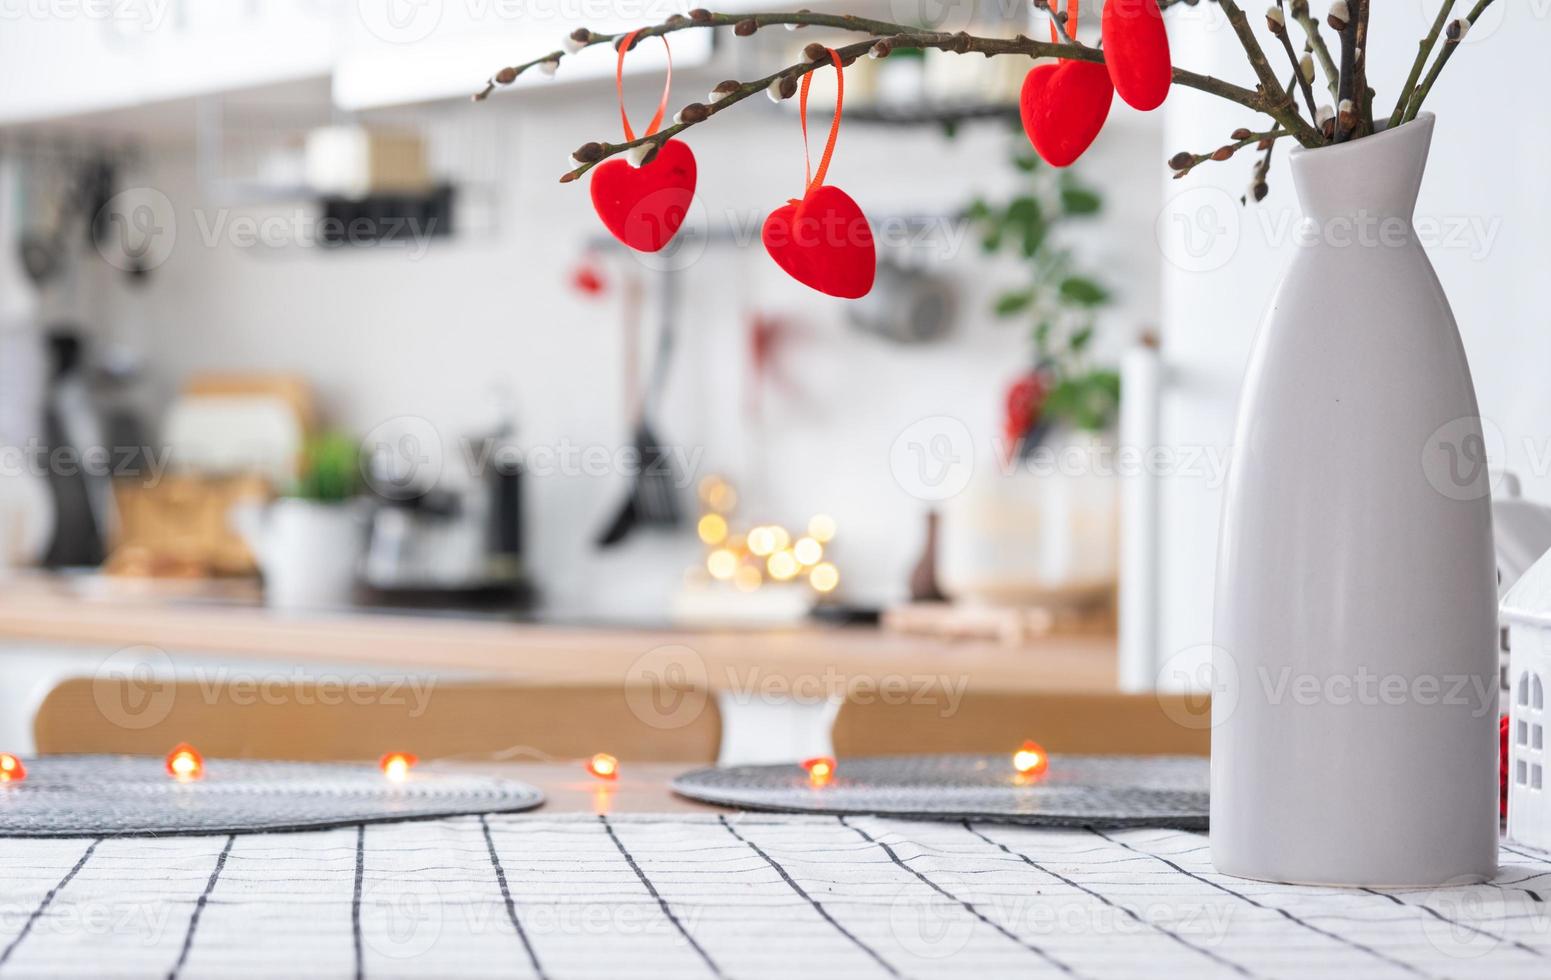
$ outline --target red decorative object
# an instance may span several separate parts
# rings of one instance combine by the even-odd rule
[[[590,774],[600,779],[612,781],[618,779],[619,765],[618,759],[609,753],[597,753],[588,759],[585,767]]]
[[[1025,740],[1018,750],[1014,752],[1012,759],[1015,770],[1022,776],[1031,777],[1038,777],[1048,771],[1049,757],[1045,750],[1037,743],[1030,740]]]
[[[697,173],[695,158],[687,145],[675,139],[664,142],[650,162],[636,168],[620,157],[597,166],[590,187],[593,206],[606,227],[621,242],[638,251],[655,252],[666,246],[683,224],[694,195]],[[626,141],[637,139],[626,112],[623,99],[623,62],[640,31],[629,33],[620,44],[615,81],[620,99],[620,111]],[[667,77],[659,105],[644,135],[649,137],[659,131],[666,112],[672,76],[670,52]]]
[[[1508,809],[1509,789],[1509,739],[1510,723],[1509,716],[1503,715],[1500,722],[1500,815],[1506,819]]]
[[[407,779],[410,771],[419,761],[417,756],[411,753],[391,752],[382,756],[379,762],[380,767],[383,773],[390,781],[401,782]]]
[[[0,753],[0,783],[19,782],[26,778],[26,768],[18,757],[9,753]]]
[[[838,765],[833,757],[812,757],[800,763],[808,775],[810,784],[816,787],[821,787],[831,783]]]
[[[1037,372],[1030,372],[1013,383],[1008,390],[1006,397],[1006,412],[1004,420],[1004,434],[1010,453],[1016,448],[1016,444],[1026,436],[1038,420],[1048,391],[1042,378]]]
[[[166,759],[166,769],[170,776],[180,782],[198,781],[204,774],[204,760],[200,753],[187,743],[180,743],[171,750]]]
[[[571,285],[579,293],[585,296],[594,297],[600,295],[605,291],[606,283],[595,259],[589,256],[573,270],[571,277]]]
[[[769,214],[762,229],[762,241],[774,261],[797,281],[828,295],[851,299],[866,295],[872,287],[876,272],[876,250],[870,227],[857,203],[840,189],[822,183],[832,158],[842,114],[844,86],[843,70],[838,53],[828,48],[837,76],[836,110],[818,168],[808,173],[803,199],[791,201]],[[808,140],[806,114],[812,74],[808,73],[802,79],[799,104],[805,152]]]
[[[1114,86],[1105,65],[1074,61],[1036,66],[1026,76],[1020,97],[1020,113],[1024,130],[1036,152],[1051,166],[1062,167],[1071,165],[1090,147],[1104,126],[1113,100]]]
[[[1102,35],[1108,74],[1118,95],[1130,106],[1143,111],[1153,110],[1165,101],[1172,83],[1172,67],[1168,36],[1157,0],[1106,0],[1102,17]]]

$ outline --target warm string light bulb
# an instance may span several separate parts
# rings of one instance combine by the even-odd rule
[[[700,482],[699,495],[702,508],[696,524],[697,535],[706,548],[703,569],[688,569],[685,581],[694,587],[710,581],[725,583],[740,593],[755,593],[767,585],[782,586],[803,583],[822,596],[838,589],[841,576],[832,561],[826,560],[828,547],[836,532],[835,519],[822,513],[809,518],[805,528],[790,530],[777,523],[754,524],[742,532],[734,527],[733,512],[738,495],[724,478],[711,475]]]
[[[609,780],[614,780],[618,779],[619,761],[615,756],[607,753],[597,753],[587,760],[586,769],[590,774],[600,779]]]
[[[804,537],[795,542],[791,553],[802,566],[810,566],[818,564],[822,560],[823,552],[823,546],[818,540],[812,537]]]
[[[697,532],[702,541],[709,545],[718,545],[726,539],[729,529],[726,519],[721,514],[713,512],[702,515],[697,526]]]
[[[808,524],[808,535],[821,544],[829,542],[835,535],[837,528],[836,523],[831,516],[819,513],[811,518]]]
[[[419,761],[417,756],[410,753],[392,752],[382,756],[379,764],[384,775],[392,782],[402,782],[406,781],[411,770]]]
[[[834,591],[839,583],[839,571],[831,562],[823,562],[812,568],[809,577],[810,584],[817,592],[826,593]]]
[[[828,785],[833,779],[837,766],[836,759],[827,756],[810,758],[800,763],[806,771],[811,785],[817,787]]]
[[[1027,739],[1012,756],[1013,765],[1020,776],[1029,777],[1037,777],[1042,775],[1047,771],[1049,763],[1049,756],[1040,745]]]
[[[26,768],[18,757],[9,753],[0,753],[0,783],[21,782],[26,776]]]
[[[201,779],[204,773],[204,761],[200,753],[187,743],[180,743],[171,750],[166,759],[166,767],[168,774],[180,782],[188,782]]]

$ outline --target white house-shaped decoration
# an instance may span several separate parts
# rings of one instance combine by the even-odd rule
[[[1540,558],[1509,590],[1500,603],[1501,625],[1507,632],[1510,651],[1507,675],[1510,726],[1508,752],[1509,795],[1507,833],[1514,841],[1551,851],[1551,757],[1547,753],[1551,708],[1551,553]]]

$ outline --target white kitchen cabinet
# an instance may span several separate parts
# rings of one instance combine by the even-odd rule
[[[357,0],[356,15],[345,19],[333,79],[333,102],[342,109],[359,110],[434,100],[468,98],[502,67],[522,63],[561,49],[567,36],[579,26],[610,33],[661,20],[668,15],[654,8],[649,19],[624,19],[599,7],[597,16],[580,16],[589,7],[521,0],[487,0],[469,4],[428,0]],[[600,45],[568,59],[556,77],[550,78],[535,70],[527,73],[516,83],[520,86],[592,81],[614,75],[614,51]],[[674,65],[681,68],[703,64],[710,59],[712,39],[708,30],[676,33],[672,39]],[[627,61],[627,72],[660,70],[665,60],[661,44],[645,45]]]
[[[0,123],[36,121],[129,107],[146,103],[328,74],[346,6],[341,0],[19,0],[0,9]]]

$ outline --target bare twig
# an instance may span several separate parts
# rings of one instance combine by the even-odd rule
[[[1403,121],[1410,101],[1413,97],[1417,83],[1427,62],[1457,0],[1443,0],[1438,13],[1428,33],[1419,43],[1419,51],[1390,116],[1388,125],[1392,128],[1399,125]]]
[[[1279,39],[1292,65],[1294,77],[1288,88],[1294,84],[1298,85],[1303,94],[1311,120],[1318,114],[1311,83],[1304,75],[1299,57],[1292,46],[1285,18],[1285,10],[1282,0],[1277,0],[1277,9],[1282,15],[1280,21],[1274,20],[1269,21],[1272,31]]]
[[[1328,87],[1332,98],[1338,97],[1339,70],[1323,37],[1317,21],[1310,12],[1309,0],[1291,0],[1291,15],[1300,25],[1305,35],[1308,48],[1318,60],[1326,78]]]
[[[1354,73],[1354,85],[1358,119],[1355,137],[1368,136],[1373,132],[1372,101],[1367,74],[1368,56],[1370,0],[1357,0],[1357,6],[1354,44],[1356,51]]]
[[[1348,0],[1337,0],[1329,16],[1329,23],[1339,34],[1341,52],[1340,71],[1337,101],[1334,142],[1339,143],[1347,141],[1355,134],[1357,127],[1356,97],[1357,85],[1357,43],[1358,19],[1352,15]]]
[[[1423,81],[1418,87],[1408,106],[1403,121],[1413,121],[1418,115],[1425,100],[1454,51],[1458,47],[1469,28],[1473,26],[1484,11],[1492,4],[1493,0],[1478,0],[1476,5],[1465,19],[1465,23],[1458,36],[1454,36],[1454,24],[1445,29],[1445,43]]]
[[[1063,11],[1058,11],[1050,6],[1051,0],[1034,0],[1034,7],[1045,11],[1049,17],[1052,25],[1061,41],[1068,44],[1075,43],[1073,37],[1068,33],[1067,14]]]
[[[1251,28],[1248,19],[1235,0],[1217,0],[1242,46],[1260,83],[1260,90],[1271,104],[1263,109],[1291,132],[1298,133],[1303,120],[1299,114],[1296,103],[1288,90],[1282,87]],[[1305,145],[1318,145],[1324,141],[1318,136],[1314,143]],[[1302,127],[1312,132],[1312,127],[1304,123]]]
[[[1174,179],[1182,179],[1198,166],[1209,161],[1218,162],[1230,159],[1240,150],[1252,144],[1269,148],[1277,141],[1292,134],[1278,128],[1263,132],[1253,132],[1245,128],[1235,131],[1232,141],[1212,151],[1198,154],[1187,151],[1176,154],[1168,160]]]
[[[836,49],[846,64],[882,44],[883,52],[899,48],[933,48],[961,54],[978,53],[988,57],[1007,55],[1057,58],[1103,64],[1103,51],[1076,42],[1053,44],[1024,37],[1000,38],[975,37],[968,34],[921,31],[898,24],[858,17],[814,13],[810,11],[725,15],[698,9],[638,31],[638,40],[687,29],[732,26],[746,36],[767,25],[812,25],[867,33],[869,39]],[[795,80],[831,62],[814,57],[751,81],[720,86],[715,100],[707,104],[694,103],[680,112],[675,123],[654,134],[619,143],[588,143],[576,153],[579,166],[562,176],[562,183],[575,180],[602,160],[641,146],[647,155],[673,136],[758,92]],[[1174,82],[1233,101],[1254,111],[1271,115],[1290,134],[1311,146],[1323,144],[1323,137],[1298,114],[1296,105],[1279,85],[1268,91],[1252,91],[1214,77],[1175,68]],[[537,67],[550,72],[572,53],[599,44],[617,44],[628,32],[605,34],[582,29],[573,33],[565,49],[499,71],[474,99],[484,99],[497,87],[512,84],[522,73]]]

